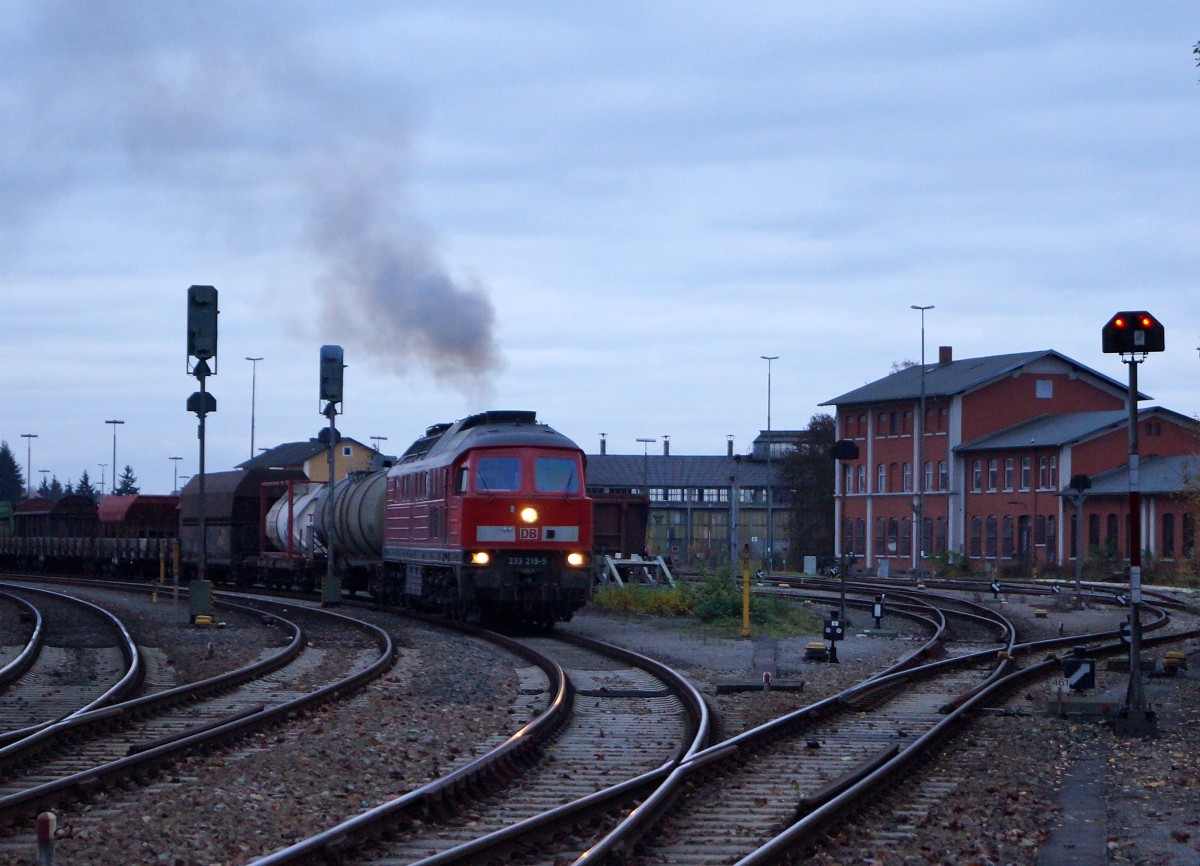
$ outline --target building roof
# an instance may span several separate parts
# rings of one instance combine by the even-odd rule
[[[691,455],[594,455],[587,455],[586,479],[588,487],[678,487],[707,488],[730,487],[735,476],[739,486],[766,487],[771,476],[778,473],[779,462],[770,464],[742,457]]]
[[[1168,457],[1152,456],[1139,459],[1139,491],[1144,494],[1164,494],[1177,493],[1200,480],[1200,456],[1191,455]],[[1129,474],[1127,465],[1123,465],[1091,477],[1092,487],[1086,491],[1086,496],[1123,496],[1129,494]],[[1063,495],[1073,495],[1073,491],[1067,490]]]
[[[924,365],[924,392],[927,398],[950,397],[976,389],[1043,359],[1056,359],[1072,368],[1104,381],[1120,391],[1127,391],[1128,387],[1053,350],[1039,351],[979,357]],[[819,405],[837,405],[876,403],[901,400],[919,399],[921,392],[921,365],[914,365],[824,402]]]
[[[328,451],[327,439],[324,435],[320,438],[313,438],[305,441],[284,443],[263,451],[254,457],[236,465],[235,469],[264,469],[274,467],[286,467],[301,466],[306,461],[318,455],[323,455]],[[348,437],[342,437],[335,431],[338,443],[353,444],[374,451],[374,449]],[[384,460],[395,460],[385,456]]]
[[[1084,440],[1113,429],[1128,427],[1128,410],[1121,409],[1039,416],[958,446],[954,450],[959,453],[985,450],[1060,447]],[[1138,411],[1138,418],[1163,417],[1199,431],[1200,425],[1194,419],[1160,407],[1147,407]]]

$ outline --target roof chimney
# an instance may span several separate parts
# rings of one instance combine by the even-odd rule
[[[734,457],[734,439],[733,434],[727,434],[727,457]]]
[[[669,456],[670,454],[669,434],[663,434],[662,438],[663,440],[663,456]]]
[[[600,455],[606,455],[606,434],[601,432],[600,437]]]
[[[950,364],[953,360],[952,346],[939,346],[939,364]]]

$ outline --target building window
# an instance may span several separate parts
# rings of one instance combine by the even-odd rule
[[[1053,380],[1036,380],[1035,393],[1037,399],[1053,399]]]
[[[912,484],[913,480],[912,475],[912,467],[910,463],[905,462],[902,467],[902,490],[905,492],[909,492],[913,489]]]
[[[1004,489],[1010,492],[1013,488],[1015,472],[1015,463],[1014,458],[1006,458],[1004,464]]]
[[[347,445],[342,447],[342,456],[347,457],[351,457],[353,453],[353,446]]]
[[[854,492],[854,473],[855,467],[847,464],[844,467],[843,488],[845,493],[850,493]]]
[[[1054,563],[1056,559],[1057,540],[1056,533],[1056,518],[1053,516],[1048,516],[1046,522],[1046,563]]]
[[[1111,513],[1107,516],[1106,525],[1106,534],[1105,543],[1111,545],[1115,548],[1119,545],[1119,528],[1118,515]]]
[[[944,460],[938,462],[938,490],[949,490],[949,484],[948,461]]]
[[[1093,514],[1088,516],[1088,545],[1089,549],[1094,548],[1098,549],[1100,546],[1100,518],[1098,514]],[[1087,555],[1085,550],[1084,555]]]
[[[1058,478],[1057,471],[1058,467],[1057,460],[1057,456],[1051,456],[1049,466],[1049,482],[1048,487],[1051,489],[1057,489],[1058,483]]]
[[[1027,559],[1030,555],[1032,551],[1031,522],[1029,515],[1021,515],[1017,521],[1017,551],[1022,559]]]
[[[877,469],[877,474],[876,493],[887,493],[887,465],[884,463],[879,463]]]
[[[867,489],[866,477],[867,467],[864,463],[858,466],[858,476],[857,491],[864,493],[868,492]]]
[[[900,523],[900,556],[910,556],[912,551],[911,546],[911,520],[908,518],[903,518]]]
[[[852,550],[862,553],[865,549],[865,537],[866,527],[864,519],[860,518],[855,521],[854,536],[854,545]]]
[[[912,411],[904,411],[901,423],[901,433],[906,435],[912,432],[911,426],[912,418]]]
[[[936,532],[933,544],[933,553],[941,553],[947,551],[947,522],[946,518],[938,517],[935,524]]]
[[[1035,520],[1034,535],[1034,545],[1044,546],[1046,543],[1046,515],[1038,515]]]
[[[988,485],[987,489],[992,492],[997,491],[998,479],[998,468],[999,464],[997,458],[991,458],[988,463]]]
[[[897,518],[889,518],[887,524],[887,551],[889,555],[896,555],[898,550],[899,523]]]
[[[876,436],[878,438],[883,438],[887,433],[885,424],[887,417],[886,413],[880,413],[877,415]]]
[[[1032,478],[1032,458],[1027,456],[1021,459],[1021,463],[1020,486],[1022,490],[1029,490]]]
[[[882,518],[877,518],[875,530],[875,548],[881,556],[885,550],[886,540],[886,521]]]
[[[986,520],[986,557],[994,559],[997,555],[997,518],[994,516],[988,516]]]
[[[1174,558],[1175,548],[1175,515],[1171,513],[1162,514],[1161,527],[1161,557],[1170,559]]]
[[[983,473],[982,464],[982,460],[977,459],[973,461],[972,470],[972,488],[973,492],[980,492],[982,489],[982,479]]]
[[[922,490],[930,490],[935,489],[934,484],[933,465],[934,467],[933,461],[926,461],[924,465],[924,472],[922,482]]]
[[[1014,553],[1014,521],[1012,516],[1004,516],[1002,526],[1002,554],[1004,558],[1011,558]]]
[[[1047,489],[1048,481],[1049,458],[1045,457],[1040,457],[1038,463],[1038,481],[1037,483],[1038,489]]]
[[[1182,556],[1189,559],[1194,556],[1195,519],[1195,515],[1190,513],[1184,513],[1182,516]]]
[[[983,519],[977,515],[971,518],[970,555],[973,558],[982,558],[982,539]]]

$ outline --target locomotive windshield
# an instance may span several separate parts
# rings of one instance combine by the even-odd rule
[[[475,488],[480,491],[518,491],[521,485],[520,474],[520,462],[518,457],[486,457],[478,459],[476,466]]]
[[[538,492],[557,493],[572,493],[579,491],[579,476],[575,460],[568,458],[546,457],[538,457],[535,461],[535,488]]]

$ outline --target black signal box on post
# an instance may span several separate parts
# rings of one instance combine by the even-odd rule
[[[1145,311],[1122,311],[1114,315],[1102,329],[1102,351],[1106,353],[1127,354],[1139,354],[1165,351],[1165,333],[1162,324],[1153,316]]]

